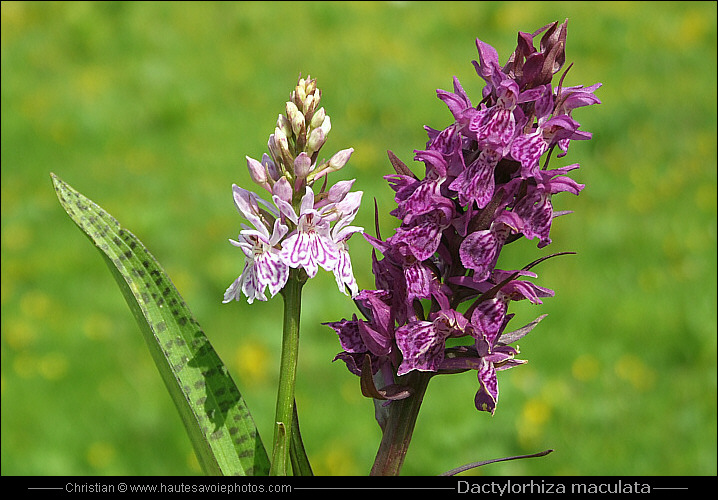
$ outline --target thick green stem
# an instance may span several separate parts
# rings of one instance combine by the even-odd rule
[[[292,440],[295,385],[299,343],[299,333],[301,302],[301,290],[305,281],[300,274],[299,270],[291,269],[288,281],[281,293],[284,299],[284,310],[283,333],[279,378],[279,384],[276,409],[273,460],[270,472],[271,475],[286,475],[291,471],[290,464],[290,444]]]
[[[408,398],[391,402],[389,408],[387,419],[383,429],[383,436],[370,474],[374,476],[398,476],[406,456],[421,405],[430,379],[433,373],[416,371],[406,375],[408,384],[412,389],[412,395]]]

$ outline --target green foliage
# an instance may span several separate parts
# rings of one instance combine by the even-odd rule
[[[226,367],[216,353],[180,295],[160,265],[140,241],[99,206],[79,193],[52,173],[54,187],[61,204],[70,217],[98,249],[116,281],[138,324],[159,372],[182,420],[203,471],[211,475],[266,475],[269,471],[269,460],[250,413]]]
[[[555,221],[552,246],[540,251],[531,242],[513,244],[502,253],[502,266],[513,270],[549,252],[576,251],[577,255],[543,262],[536,282],[557,292],[540,307],[518,304],[516,326],[547,312],[549,316],[519,345],[529,364],[500,374],[501,401],[493,418],[472,408],[478,381],[469,374],[432,379],[402,473],[436,474],[470,462],[555,448],[544,458],[491,464],[473,472],[483,474],[716,474],[716,11],[714,3],[489,2],[229,3],[2,3],[2,197],[2,474],[125,474],[174,475],[202,473],[184,429],[153,362],[104,265],[86,246],[54,198],[47,176],[52,171],[101,202],[153,250],[240,387],[262,436],[272,436],[281,336],[281,302],[220,304],[224,290],[242,270],[242,253],[227,243],[239,230],[240,218],[232,206],[231,183],[251,186],[243,155],[259,158],[298,74],[316,76],[333,126],[327,149],[355,148],[350,164],[336,178],[355,178],[367,201],[377,198],[382,235],[393,234],[392,191],[380,177],[392,172],[385,152],[389,148],[411,167],[412,151],[425,147],[424,124],[441,129],[452,117],[435,95],[435,88],[450,89],[455,74],[472,97],[483,87],[471,64],[476,36],[495,46],[503,62],[515,45],[516,33],[569,17],[567,62],[574,62],[567,85],[601,83],[601,105],[576,111],[575,117],[595,139],[573,145],[564,163],[582,163],[574,178],[588,186],[577,198],[567,194],[555,197],[556,209],[576,212]],[[358,379],[332,358],[341,349],[334,333],[319,323],[348,317],[356,310],[325,272],[305,285],[296,398],[305,446],[316,474],[367,474],[381,437],[371,402],[361,397]],[[370,245],[353,237],[349,244],[359,287],[372,287]],[[372,231],[374,216],[370,202],[355,221]]]

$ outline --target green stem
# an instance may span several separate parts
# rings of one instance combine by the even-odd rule
[[[283,335],[279,377],[279,384],[275,417],[275,426],[273,460],[269,475],[287,475],[290,470],[290,444],[292,441],[295,385],[299,343],[299,333],[301,302],[301,290],[305,281],[299,270],[291,269],[288,281],[281,293],[284,299]]]
[[[380,445],[370,475],[375,476],[398,476],[406,456],[421,405],[430,379],[433,373],[415,371],[406,375],[408,384],[412,389],[412,395],[408,398],[391,402]]]

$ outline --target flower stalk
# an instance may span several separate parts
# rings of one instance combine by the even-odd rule
[[[425,392],[433,373],[413,371],[404,377],[406,385],[412,388],[412,395],[406,398],[389,402],[388,416],[384,422],[382,438],[370,475],[375,476],[398,476],[403,465],[412,437]]]
[[[270,471],[270,475],[286,475],[291,471],[290,464],[290,447],[286,444],[292,442],[292,435],[295,430],[293,424],[295,408],[294,401],[299,343],[299,334],[301,303],[301,291],[306,278],[301,276],[299,270],[291,269],[287,283],[281,292],[284,302],[283,334],[279,376],[279,383],[275,416],[275,426],[273,460],[272,467]]]

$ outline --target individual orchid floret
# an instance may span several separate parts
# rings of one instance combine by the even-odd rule
[[[341,319],[341,321],[324,323],[325,326],[330,326],[338,335],[343,351],[335,356],[334,361],[340,359],[345,362],[348,370],[357,376],[361,376],[363,360],[364,356],[369,355],[374,369],[379,366],[378,359],[369,349],[364,342],[359,331],[359,321],[355,313],[352,320]]]
[[[410,224],[413,218],[420,216],[438,209],[448,210],[447,216],[453,216],[452,203],[441,194],[441,186],[447,177],[447,163],[439,152],[430,150],[416,151],[415,159],[424,162],[426,166],[426,177],[420,181],[405,175],[397,175],[385,177],[391,184],[396,193],[395,199],[399,207],[391,214]]]
[[[503,152],[508,150],[513,139],[516,128],[516,119],[514,111],[518,102],[519,86],[513,81],[504,77],[502,81],[496,86],[497,98],[496,104],[482,113],[477,114],[469,123],[468,130],[475,134],[480,149],[491,148]]]
[[[490,201],[494,195],[495,181],[495,169],[498,163],[501,159],[501,154],[493,149],[487,148],[479,153],[478,158],[473,162],[449,185],[449,189],[457,192],[459,201],[462,206],[466,206],[473,202],[476,202],[478,208],[484,208]]]
[[[324,324],[333,328],[338,335],[344,352],[338,354],[335,359],[341,359],[346,363],[349,370],[358,376],[362,376],[363,358],[369,356],[373,374],[382,369],[390,369],[396,354],[393,344],[394,334],[394,319],[391,314],[390,296],[387,292],[381,291],[363,290],[355,297],[355,301],[365,316],[366,320],[359,320],[355,314],[352,320],[344,320]]]
[[[557,87],[555,94],[556,105],[555,114],[565,114],[570,116],[573,109],[580,107],[597,104],[601,103],[600,99],[593,94],[601,86],[601,82],[588,87],[581,86],[565,87]]]
[[[486,411],[493,415],[495,411],[499,396],[498,382],[496,372],[500,370],[504,370],[527,362],[513,357],[518,354],[518,350],[510,346],[490,346],[486,340],[477,341],[477,349],[479,357],[479,366],[477,370],[477,377],[480,383],[480,387],[475,396],[475,405],[478,411]]]
[[[359,291],[353,272],[350,256],[348,250],[347,240],[354,234],[363,232],[363,228],[350,225],[356,216],[361,202],[363,192],[352,192],[342,197],[340,201],[334,202],[333,206],[327,207],[323,212],[329,218],[333,217],[337,218],[331,231],[331,237],[336,245],[338,251],[337,258],[333,271],[339,290],[346,294],[345,287],[350,290],[352,297],[356,296]]]
[[[523,220],[522,229],[523,235],[528,239],[539,238],[538,248],[542,248],[551,243],[550,232],[552,221],[555,216],[551,200],[551,196],[560,192],[568,191],[577,196],[584,186],[563,174],[579,167],[578,163],[558,169],[545,171],[540,171],[533,181],[527,184],[525,195],[518,200],[512,211]]]
[[[244,230],[240,232],[239,241],[229,240],[232,244],[241,248],[246,256],[244,271],[226,291],[224,297],[224,303],[240,299],[240,292],[245,294],[250,304],[256,299],[266,302],[265,290],[268,286],[271,297],[275,296],[286,284],[289,274],[289,269],[279,255],[279,251],[275,246],[288,229],[277,218],[272,235],[267,239],[260,231]]]
[[[488,230],[482,230],[471,233],[464,239],[459,248],[459,253],[462,263],[466,268],[474,271],[476,278],[482,281],[487,278],[495,265],[500,251],[512,231],[519,234],[523,229],[523,222],[514,212],[503,211],[494,221]]]
[[[578,86],[565,88],[561,87],[557,88],[556,93],[556,114],[565,114],[570,117],[573,109],[584,106],[602,103],[593,93],[601,86],[601,82],[588,87]],[[572,137],[558,140],[558,145],[561,151],[557,156],[561,157],[566,156],[570,140],[581,139],[586,140],[592,137],[591,133],[577,130]]]
[[[305,194],[301,200],[299,215],[291,205],[276,195],[272,198],[282,214],[294,224],[296,228],[282,243],[281,257],[286,264],[293,268],[304,268],[310,278],[315,276],[319,266],[329,271],[333,270],[337,263],[339,250],[331,237],[329,222],[323,218],[319,212],[314,209],[314,194],[311,187],[307,186]]]
[[[281,259],[277,245],[287,232],[288,228],[280,220],[279,213],[255,194],[234,185],[233,188],[236,207],[248,221],[252,223],[255,229],[243,225],[244,229],[240,233],[237,241],[230,239],[230,243],[242,249],[246,257],[243,272],[226,291],[224,297],[224,303],[239,299],[243,292],[251,304],[255,300],[266,301],[265,290],[269,288],[270,295],[274,296],[283,288],[287,281],[289,272],[288,266]],[[267,225],[270,218],[273,219],[271,235]],[[260,203],[266,208],[261,210]]]
[[[356,215],[361,202],[362,192],[347,192],[342,189],[347,186],[343,185],[332,193],[336,197],[338,191],[342,196],[329,204],[315,205],[315,196],[311,187],[307,186],[304,197],[302,197],[298,214],[290,203],[279,194],[272,197],[282,216],[296,228],[282,241],[281,258],[290,268],[304,268],[309,278],[315,277],[319,267],[334,273],[340,291],[345,293],[345,286],[349,288],[353,296],[359,292],[353,273],[346,241],[355,233],[362,232],[363,228],[350,225]],[[330,227],[330,222],[334,222],[334,226]]]
[[[522,164],[522,178],[528,178],[538,175],[539,159],[551,146],[565,140],[586,139],[584,135],[576,134],[579,124],[567,115],[560,115],[545,121],[540,120],[538,125],[534,132],[517,137],[511,145],[511,156]]]

